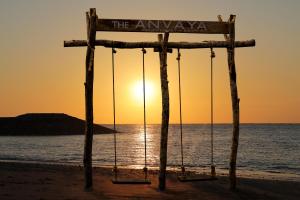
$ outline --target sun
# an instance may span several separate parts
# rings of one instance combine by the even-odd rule
[[[141,80],[137,81],[132,85],[132,95],[136,102],[141,103],[143,103],[144,96],[143,91],[143,81]],[[153,99],[155,91],[154,92],[154,87],[152,82],[150,81],[146,81],[145,84],[145,98],[146,102],[152,99]]]

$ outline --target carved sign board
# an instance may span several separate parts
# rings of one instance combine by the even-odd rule
[[[182,33],[196,33],[217,34],[228,34],[229,26],[228,22],[208,21],[185,21],[163,20],[143,20],[121,19],[98,19],[97,24],[97,31],[103,31],[126,32],[159,32]]]

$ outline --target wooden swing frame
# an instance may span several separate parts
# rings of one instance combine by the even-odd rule
[[[160,153],[159,180],[159,189],[164,191],[166,182],[167,151],[169,116],[169,94],[167,74],[167,54],[172,48],[181,49],[212,48],[227,48],[228,65],[230,81],[233,121],[233,128],[231,150],[231,154],[229,164],[230,189],[236,189],[236,164],[239,136],[239,100],[236,80],[235,55],[235,48],[240,47],[251,47],[255,46],[255,40],[241,41],[235,41],[235,15],[230,15],[228,22],[223,22],[221,16],[218,16],[218,21],[182,21],[160,20],[137,20],[115,19],[98,19],[95,8],[91,8],[86,14],[87,28],[87,40],[78,40],[64,41],[64,47],[87,47],[85,69],[86,69],[85,92],[85,119],[86,123],[84,149],[84,156],[83,160],[85,180],[85,189],[91,189],[93,184],[92,167],[93,120],[93,94],[94,72],[94,60],[95,46],[100,46],[112,48],[130,49],[137,48],[151,48],[155,49],[159,52],[162,100],[162,117],[161,130]],[[164,33],[164,35],[158,34],[158,42],[129,42],[105,40],[96,40],[96,31],[135,32],[153,32]],[[183,42],[168,42],[169,37],[169,33],[187,33],[210,34],[224,34],[225,41]]]

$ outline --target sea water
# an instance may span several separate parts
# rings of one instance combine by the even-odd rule
[[[240,136],[238,152],[237,165],[239,170],[245,170],[278,173],[286,173],[300,176],[300,124],[242,124],[240,128]],[[0,160],[7,161],[34,162],[63,164],[82,165],[83,153],[84,136],[80,135],[72,136],[0,136]],[[211,133],[209,124],[187,124],[183,126],[183,160],[184,164],[188,169],[198,171],[202,169],[209,169],[211,162]],[[116,146],[117,150],[117,164],[124,167],[137,168],[143,167],[145,163],[145,156],[144,132],[143,125],[116,125],[119,132],[116,136],[117,140]],[[217,169],[228,170],[231,146],[232,128],[230,124],[218,124],[214,126],[213,143],[213,161]],[[114,138],[113,134],[94,135],[93,148],[93,164],[96,166],[110,166],[114,165]],[[159,164],[160,138],[160,125],[147,125],[146,162],[148,167],[157,168]],[[174,169],[181,165],[180,130],[180,125],[170,125],[169,129],[168,146],[168,167]]]

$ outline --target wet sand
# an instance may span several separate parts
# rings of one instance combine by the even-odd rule
[[[227,176],[221,176],[215,181],[195,182],[183,183],[178,181],[175,172],[169,172],[167,177],[167,189],[163,192],[158,191],[157,171],[149,171],[149,177],[152,181],[152,185],[117,185],[111,183],[111,170],[106,168],[94,168],[94,183],[93,190],[88,192],[83,190],[83,186],[84,180],[82,167],[26,163],[6,163],[0,162],[0,200],[7,200],[13,199],[32,200],[37,199],[41,200],[52,199],[74,200],[89,199],[160,199],[212,199],[216,200],[233,199],[299,199],[300,195],[300,181],[287,181],[274,179],[269,180],[264,177],[255,177],[251,176],[238,179],[238,188],[234,192],[229,190],[229,182]],[[142,170],[128,170],[125,169],[120,171],[120,176],[137,177],[143,177]]]

